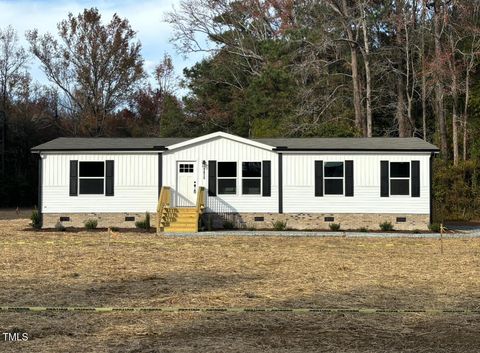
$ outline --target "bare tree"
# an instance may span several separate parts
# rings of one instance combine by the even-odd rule
[[[367,5],[366,1],[358,1],[358,6],[360,10],[361,16],[361,22],[363,37],[363,49],[362,51],[365,70],[366,100],[366,115],[367,137],[372,137],[373,128],[372,109],[372,84],[370,62],[370,42],[368,32],[367,17],[367,13],[366,11]]]
[[[427,119],[426,121],[427,100],[426,65],[426,51],[425,47],[426,17],[427,10],[426,5],[427,0],[422,0],[421,13],[421,42],[420,47],[421,69],[421,94],[422,116],[422,124],[423,138],[426,142],[427,138]]]
[[[122,19],[115,14],[107,25],[102,25],[101,16],[97,9],[91,8],[76,16],[70,13],[67,19],[58,24],[59,41],[50,34],[39,35],[37,30],[29,31],[26,36],[30,43],[32,53],[40,60],[43,70],[50,81],[60,88],[69,100],[71,104],[73,114],[79,117],[79,122],[84,124],[88,133],[95,136],[103,134],[105,120],[109,114],[126,102],[132,95],[138,82],[144,77],[143,60],[140,53],[141,46],[139,42],[135,42],[135,34],[126,19]]]
[[[174,94],[176,77],[175,76],[173,62],[171,56],[165,53],[163,58],[161,62],[155,67],[153,75],[156,81],[161,92],[172,94]]]
[[[448,49],[447,62],[451,84],[450,87],[450,93],[452,97],[452,139],[453,159],[454,165],[458,165],[459,159],[459,136],[458,131],[459,119],[457,111],[460,91],[459,82],[459,63],[457,59],[457,49],[463,38],[462,32],[457,30],[451,21],[448,21],[446,28],[448,44]],[[450,6],[450,17],[458,17],[458,9],[455,2],[452,2]]]
[[[393,8],[394,14],[392,14],[394,18],[395,40],[396,47],[395,50],[396,56],[395,54],[396,91],[397,95],[395,115],[396,122],[398,123],[398,133],[400,137],[406,137],[411,135],[412,131],[412,126],[411,121],[409,121],[407,106],[405,100],[409,93],[408,81],[410,78],[409,67],[410,69],[409,55],[410,51],[408,26],[404,23],[408,22],[405,15],[405,4],[404,0],[396,0]]]
[[[7,110],[8,103],[11,98],[11,95],[17,86],[21,85],[23,79],[26,75],[24,71],[26,67],[29,57],[28,53],[19,45],[18,37],[16,31],[10,26],[5,29],[0,29],[0,110]]]
[[[463,137],[463,160],[467,160],[468,130],[468,110],[470,97],[471,81],[471,73],[476,69],[480,55],[480,29],[478,25],[480,22],[480,2],[476,1],[470,1],[472,2],[463,3],[461,6],[462,17],[463,21],[460,21],[460,27],[464,30],[466,37],[466,48],[460,48],[459,52],[461,56],[462,64],[464,70],[465,80],[465,97],[462,121]]]
[[[259,75],[264,59],[258,47],[259,43],[268,39],[277,38],[281,35],[282,22],[279,18],[278,13],[279,6],[274,6],[275,2],[260,0],[247,0],[243,1],[221,0],[214,1],[206,0],[181,0],[179,7],[167,14],[166,21],[172,25],[174,30],[172,40],[179,51],[185,54],[196,52],[218,53],[220,48],[243,59],[242,64],[246,70],[255,75]]]
[[[434,35],[435,71],[434,77],[435,83],[435,113],[440,136],[440,147],[442,156],[446,161],[448,158],[448,154],[447,131],[446,120],[444,108],[444,86],[442,81],[442,77],[444,54],[442,44],[442,38],[444,30],[445,8],[444,0],[434,0],[432,3],[433,7],[434,25],[434,30],[433,37]]]
[[[355,115],[355,125],[357,129],[364,136],[368,135],[366,123],[362,105],[362,99],[358,58],[359,26],[350,6],[349,5],[346,0],[325,0],[330,7],[338,17],[342,26],[342,27],[346,34],[346,38],[339,39],[347,42],[350,52],[350,63],[352,79],[353,93],[353,99]]]

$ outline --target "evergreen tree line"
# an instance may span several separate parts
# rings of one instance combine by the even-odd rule
[[[0,33],[0,107],[7,115],[5,166],[0,189],[0,204],[4,206],[33,205],[36,199],[35,158],[29,154],[29,147],[58,136],[196,136],[220,130],[246,137],[375,136],[419,137],[440,146],[441,152],[435,163],[435,214],[438,219],[452,218],[465,219],[478,218],[480,211],[480,88],[478,67],[480,50],[480,2],[452,0],[216,0],[183,0],[164,18],[174,29],[172,41],[183,55],[204,52],[204,59],[184,71],[181,78],[175,77],[171,57],[166,53],[153,72],[145,72],[140,43],[127,20],[115,16],[104,24],[98,9],[87,9],[77,15],[70,14],[60,23],[56,34],[27,32],[28,48],[21,48],[14,28],[3,28]],[[50,83],[44,86],[33,82],[28,72],[28,63],[33,59],[39,62]]]

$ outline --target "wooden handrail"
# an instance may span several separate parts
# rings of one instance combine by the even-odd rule
[[[205,187],[199,187],[198,193],[197,196],[197,200],[196,204],[197,210],[197,214],[200,215],[205,207]]]
[[[170,207],[171,193],[171,188],[168,186],[162,186],[160,194],[157,205],[157,219],[156,223],[157,233],[159,233],[160,232],[161,224],[162,217],[165,210]]]

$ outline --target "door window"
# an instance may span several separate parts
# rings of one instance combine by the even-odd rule
[[[181,163],[183,164],[179,164],[179,172],[182,173],[193,173],[194,171],[194,164],[186,163]]]

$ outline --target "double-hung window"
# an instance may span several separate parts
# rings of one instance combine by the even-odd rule
[[[410,162],[390,162],[390,195],[410,195]]]
[[[237,162],[218,162],[218,177],[217,181],[218,185],[217,186],[218,194],[235,195],[237,187]]]
[[[344,195],[344,162],[324,162],[324,195]]]
[[[253,194],[256,195],[261,194],[261,188],[262,166],[262,162],[242,162],[242,194],[247,195]]]
[[[105,176],[105,162],[84,162],[80,161],[79,164],[79,194],[104,194]]]

